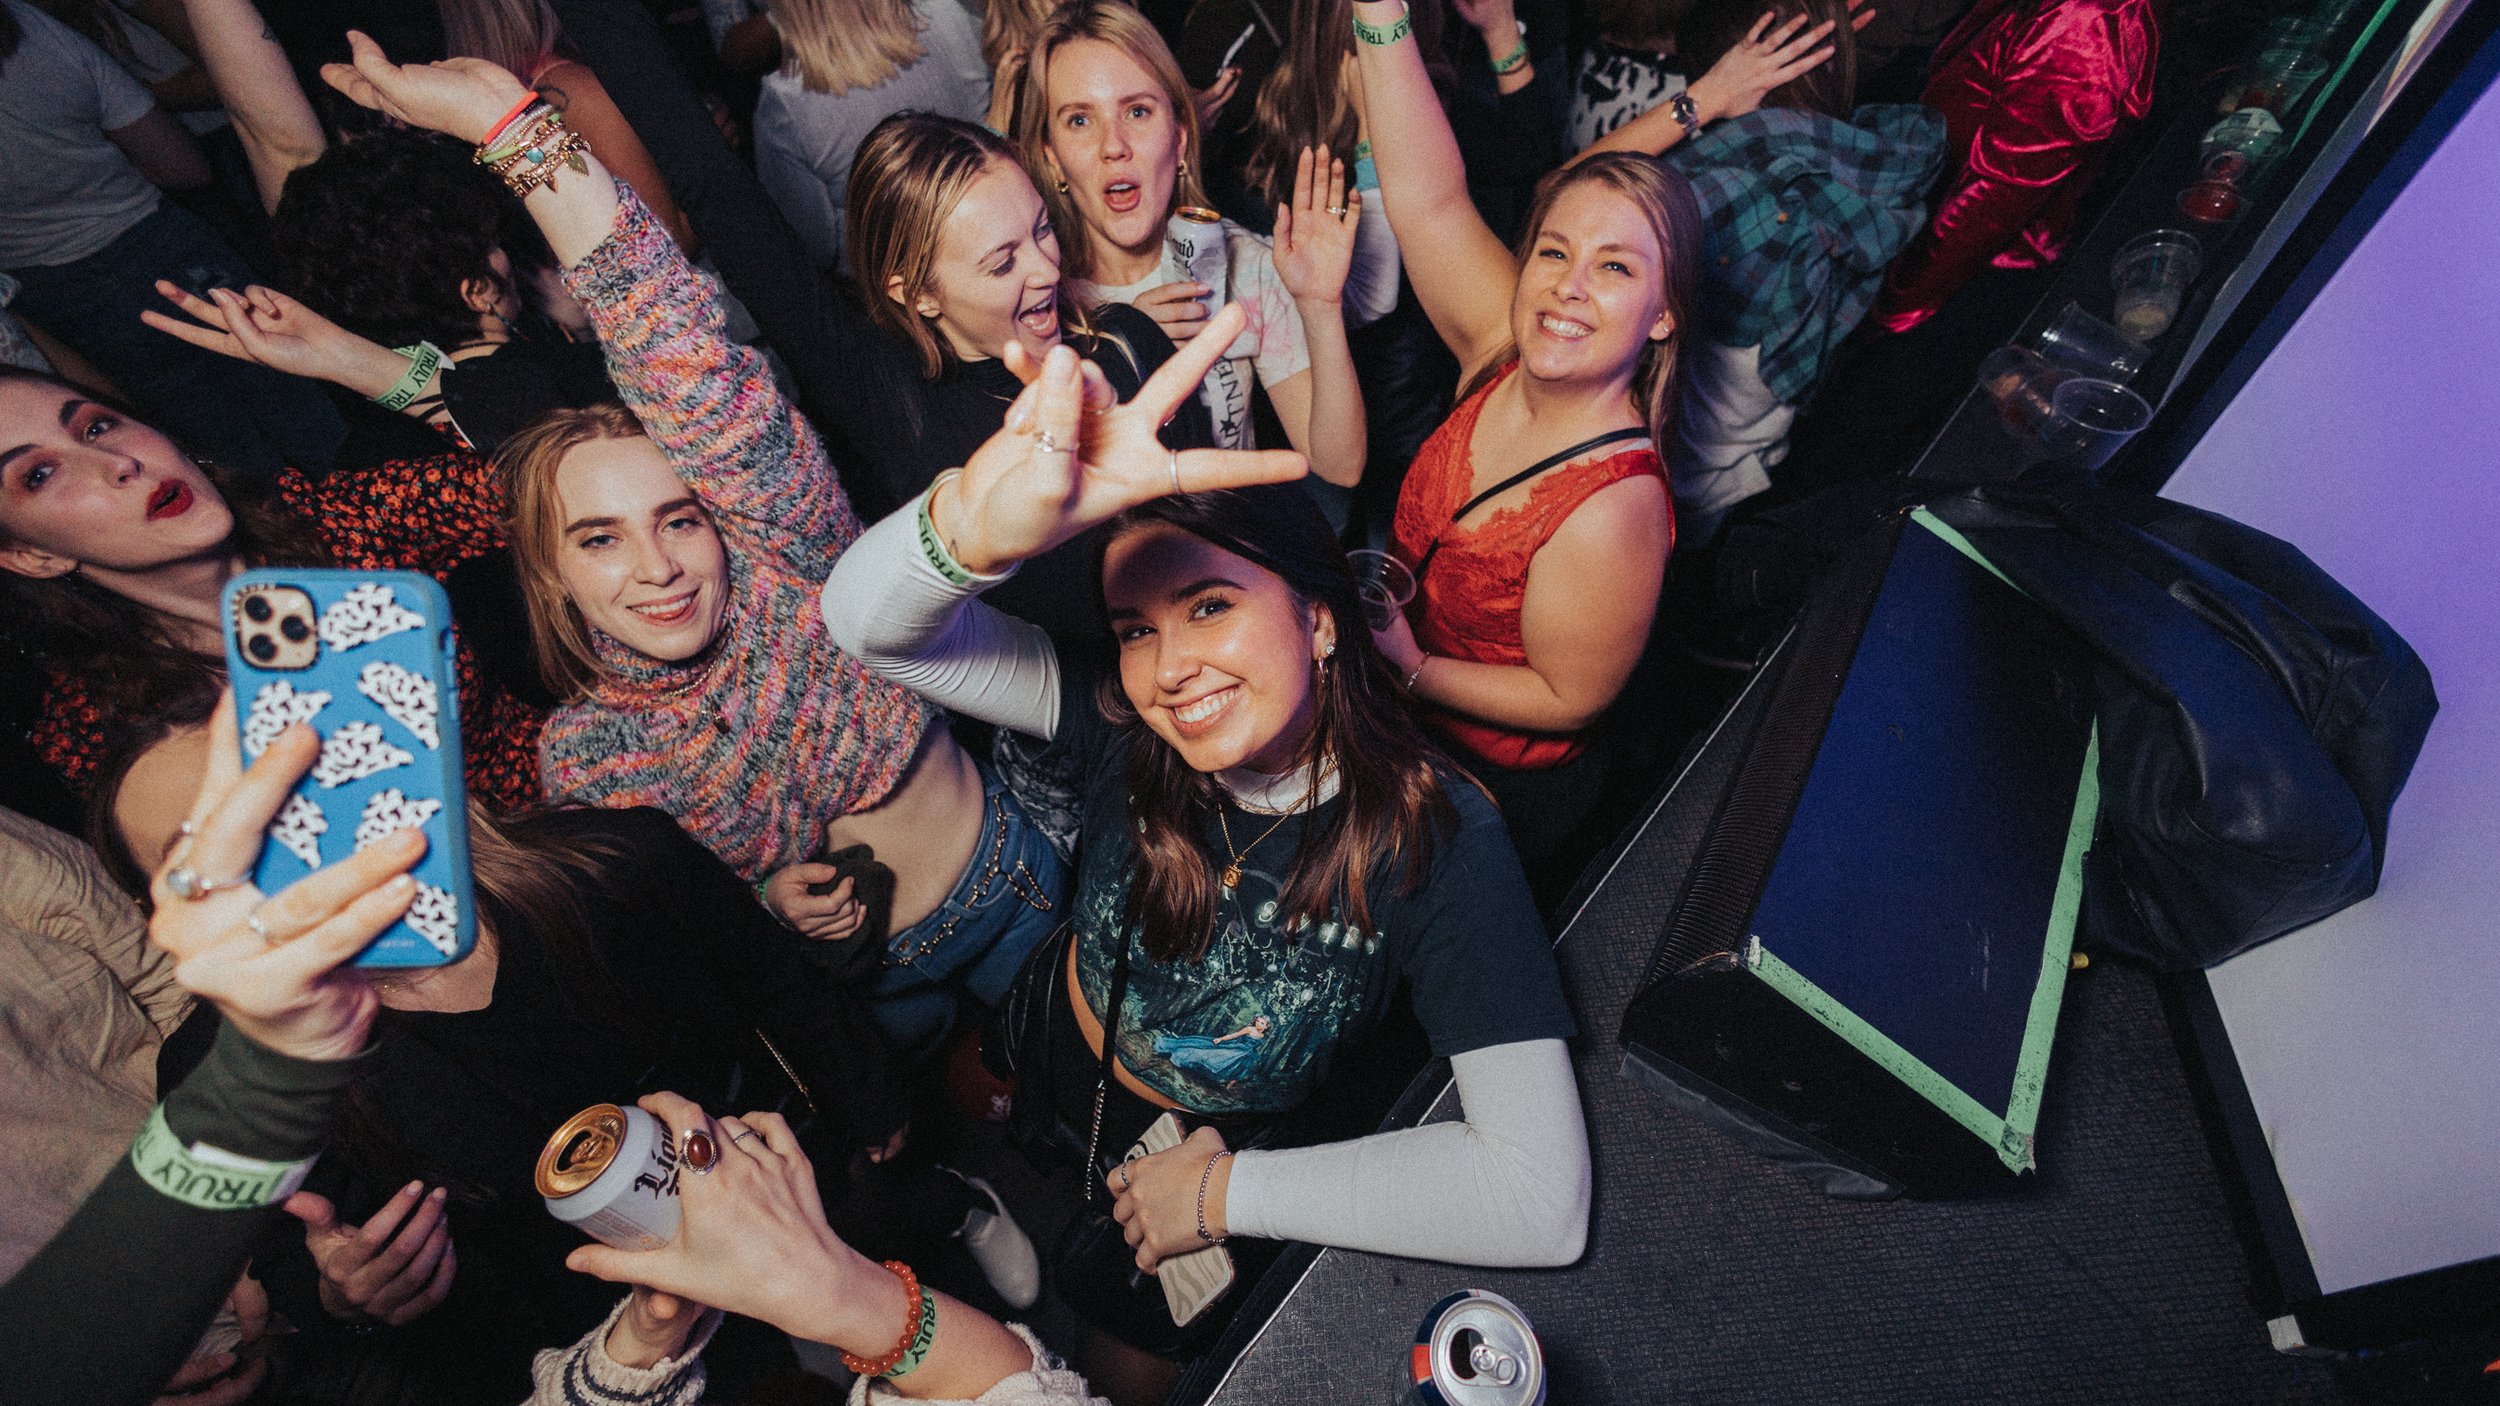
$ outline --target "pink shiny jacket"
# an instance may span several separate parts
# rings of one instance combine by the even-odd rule
[[[1936,49],[1922,101],[1947,120],[1949,170],[1938,191],[1933,220],[1894,263],[1871,320],[1890,332],[1917,326],[1985,266],[2019,270],[2055,262],[2072,232],[2078,205],[2098,174],[2111,142],[2149,111],[2159,39],[2158,0],[1980,0]]]

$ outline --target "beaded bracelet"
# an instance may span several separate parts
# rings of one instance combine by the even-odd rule
[[[490,127],[480,142],[481,148],[493,144],[498,136],[514,121],[534,105],[543,101],[539,94],[529,90],[497,122]]]
[[[1388,26],[1375,25],[1365,21],[1358,13],[1353,19],[1356,36],[1364,43],[1380,47],[1394,45],[1412,33],[1411,14],[1402,6],[1400,17]]]
[[[859,1377],[900,1376],[916,1368],[925,1357],[934,1336],[936,1314],[933,1298],[920,1283],[911,1267],[901,1261],[887,1260],[882,1265],[901,1280],[911,1304],[911,1315],[895,1345],[889,1352],[876,1359],[863,1359],[847,1351],[841,1354],[844,1365]]]
[[[1491,61],[1492,72],[1497,76],[1509,76],[1527,65],[1529,61],[1529,46],[1523,33],[1512,51],[1507,56]]]
[[[445,360],[445,352],[429,342],[421,342],[394,349],[397,354],[407,358],[409,363],[399,379],[387,390],[368,399],[385,410],[396,412],[406,409],[431,381]]]
[[[510,125],[505,136],[493,142],[480,145],[475,159],[480,163],[494,168],[531,147],[539,144],[553,126],[561,123],[561,115],[550,105],[541,102],[521,119]]]
[[[1208,1230],[1206,1218],[1206,1199],[1213,1171],[1217,1163],[1236,1154],[1233,1150],[1224,1150],[1211,1157],[1203,1170],[1197,1197],[1197,1235],[1206,1245],[1221,1245],[1231,1237],[1214,1235]]]

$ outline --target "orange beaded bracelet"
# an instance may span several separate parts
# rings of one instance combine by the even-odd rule
[[[889,1352],[876,1359],[864,1359],[846,1351],[842,1353],[842,1361],[847,1368],[862,1378],[882,1376],[891,1371],[911,1350],[920,1338],[924,1320],[930,1306],[913,1270],[902,1261],[888,1260],[882,1266],[902,1280],[909,1305],[909,1316],[899,1339]]]

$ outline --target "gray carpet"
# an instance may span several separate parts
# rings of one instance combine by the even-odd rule
[[[1826,1199],[1728,1139],[1668,1110],[1621,1074],[1616,1019],[1632,994],[1708,807],[1682,804],[1653,817],[1563,936],[1558,951],[1584,1032],[1575,1052],[1595,1148],[1596,1208],[1589,1253],[1562,1271],[1488,1272],[1329,1250],[1212,1398],[1221,1406],[1390,1401],[1418,1318],[1443,1294],[1461,1285],[1492,1288],[1524,1306],[1547,1344],[1553,1403],[2341,1402],[2345,1397],[2323,1367],[2274,1354],[2247,1294],[2247,1271],[2150,978],[2109,963],[2074,974],[2061,1023],[2040,1135],[2042,1170],[2005,1195],[1949,1202],[1844,1203]],[[1454,1116],[1455,1095],[1445,1092],[1434,1118]]]

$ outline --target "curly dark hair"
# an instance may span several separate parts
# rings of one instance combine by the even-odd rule
[[[272,238],[295,294],[316,311],[368,339],[394,347],[428,340],[449,347],[476,340],[479,316],[461,296],[464,281],[497,278],[490,255],[505,242],[507,228],[500,181],[474,163],[466,146],[431,133],[389,130],[337,147],[289,176],[273,218]],[[514,251],[516,265],[532,262],[526,249]]]

